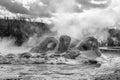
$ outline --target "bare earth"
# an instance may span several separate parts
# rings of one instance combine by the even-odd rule
[[[96,77],[102,74],[106,74],[113,73],[118,67],[119,69],[120,63],[120,56],[117,56],[120,54],[104,54],[108,57],[107,61],[103,61],[102,65],[101,66],[99,65],[80,64],[78,65],[62,65],[64,64],[58,65],[43,64],[33,65],[0,65],[0,80],[5,80],[9,79],[14,80],[12,79],[19,80],[94,80],[95,78]]]

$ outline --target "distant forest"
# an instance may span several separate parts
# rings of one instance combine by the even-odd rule
[[[15,45],[20,46],[26,41],[30,38],[28,37],[35,35],[33,34],[37,34],[38,38],[39,37],[46,33],[50,33],[50,29],[47,24],[46,24],[42,22],[36,22],[26,21],[25,18],[13,19],[6,18],[2,19],[1,17],[0,22],[0,37],[2,38],[7,37],[15,39]]]
[[[51,27],[47,24],[42,22],[32,22],[31,20],[25,21],[27,20],[23,17],[19,17],[21,18],[8,19],[10,18],[0,18],[0,37],[1,39],[6,37],[8,38],[15,39],[15,44],[16,46],[20,46],[29,39],[29,38],[35,34],[37,34],[38,37],[40,37],[45,34],[50,33],[51,33],[50,28]],[[119,29],[115,29],[111,28],[112,29],[108,29],[109,37],[108,35],[107,41],[104,42],[104,41],[100,43],[100,46],[120,46],[120,31]]]
[[[108,29],[108,32],[109,36],[108,36],[106,41],[102,41],[100,44],[100,46],[105,46],[116,47],[120,47],[120,29],[117,29],[112,28]]]

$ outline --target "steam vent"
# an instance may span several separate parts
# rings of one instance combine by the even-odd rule
[[[120,0],[0,0],[0,80],[120,80],[120,14]]]

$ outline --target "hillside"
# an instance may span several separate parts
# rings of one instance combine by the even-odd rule
[[[15,39],[15,43],[17,46],[21,46],[24,42],[28,40],[30,36],[34,36],[32,35],[37,34],[38,37],[42,36],[43,34],[51,32],[50,31],[50,30],[47,24],[40,22],[35,22],[27,21],[23,18],[24,19],[20,18],[22,19],[15,19],[3,18],[5,19],[0,19],[0,36],[1,38],[8,37],[14,39]]]

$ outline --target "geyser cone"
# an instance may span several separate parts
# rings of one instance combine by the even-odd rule
[[[101,56],[101,53],[99,49],[99,44],[97,39],[93,37],[89,37],[87,38],[81,42],[79,46],[77,47],[80,51],[81,49],[81,56],[91,59],[96,59],[96,58]]]

